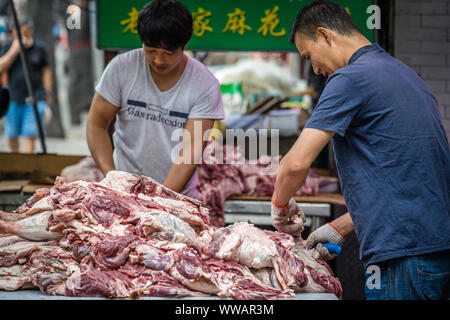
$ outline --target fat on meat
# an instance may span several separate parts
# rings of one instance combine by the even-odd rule
[[[273,268],[281,288],[286,289],[290,287],[302,287],[306,285],[307,279],[303,272],[303,265],[301,261],[281,245],[276,243],[269,235],[264,231],[244,222],[237,222],[232,225],[225,228],[221,228],[211,235],[211,241],[203,252],[208,256],[225,260],[231,260],[253,269],[269,268]]]
[[[50,189],[48,188],[40,188],[35,191],[35,193],[20,206],[14,210],[13,209],[12,213],[21,214],[26,212],[36,205],[41,199],[47,198],[50,194]],[[40,207],[42,206],[40,205],[44,203],[41,203],[37,206]],[[50,204],[46,203],[50,206],[52,205]]]
[[[28,240],[36,241],[47,240],[52,240],[61,238],[61,234],[57,232],[48,231],[47,227],[49,220],[52,216],[53,212],[51,211],[45,211],[40,213],[18,221],[14,222],[10,221],[6,221],[0,220],[0,233],[8,234],[12,234]]]
[[[144,296],[169,297],[175,297],[179,298],[184,297],[205,297],[209,294],[190,290],[184,286],[165,272],[153,270],[140,265],[135,265],[127,264],[120,268],[120,272],[126,274],[133,279],[132,281],[139,295]]]
[[[17,242],[23,241],[26,240],[18,236],[3,236],[1,237],[0,238],[0,248]]]
[[[291,298],[293,295],[293,291],[289,289],[281,290],[281,288],[276,288],[270,285],[266,285],[261,281],[251,272],[249,268],[232,261],[225,261],[217,259],[211,259],[206,261],[211,271],[215,273],[219,286],[221,290],[218,295],[226,297],[230,296],[239,300],[253,300],[270,299]]]
[[[52,243],[47,243],[40,246],[39,250],[36,251],[31,254],[26,264],[31,270],[30,275],[32,283],[44,293],[48,295],[64,295],[66,286],[66,282],[69,277],[80,268],[79,264],[74,260],[69,252]]]
[[[42,242],[20,241],[21,242],[16,242],[12,244],[7,245],[0,248],[0,267],[9,267],[14,265],[18,262],[20,265],[22,259],[26,260],[26,257],[30,255],[34,251],[39,250],[41,245],[43,244]]]
[[[170,252],[174,259],[174,264],[168,273],[175,279],[191,290],[198,291],[210,294],[217,294],[220,290],[217,280],[205,261],[200,256],[198,252],[192,248],[186,246]]]
[[[13,291],[21,289],[25,289],[34,288],[31,278],[31,273],[28,267],[22,264],[16,264],[9,267],[0,267],[0,290]]]
[[[65,295],[70,296],[101,296],[109,298],[115,298],[132,297],[137,295],[137,291],[129,276],[116,270],[110,271],[101,271],[95,268],[91,263],[87,265],[81,265],[79,269],[75,270],[73,274],[67,279],[65,287]]]
[[[173,242],[178,242],[185,243],[199,249],[200,247],[195,231],[189,224],[173,215],[168,214],[163,211],[154,211],[145,217],[141,218],[136,227],[144,237],[150,236],[163,240],[169,240]]]

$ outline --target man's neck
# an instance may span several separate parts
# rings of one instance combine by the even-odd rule
[[[346,64],[347,66],[350,59],[356,51],[365,46],[373,44],[368,40],[368,39],[361,35],[351,37],[343,39],[343,43],[341,44],[343,49],[343,54],[342,56],[345,62],[345,66]]]
[[[153,79],[160,91],[164,92],[169,90],[174,86],[176,85],[183,73],[186,66],[188,60],[187,56],[183,54],[182,60],[174,70],[167,74],[162,75],[155,72],[150,68],[150,71]]]
[[[158,81],[170,81],[174,79],[178,79],[182,74],[184,70],[187,63],[187,57],[184,53],[182,59],[175,69],[170,72],[166,74],[159,74],[155,72],[150,68],[152,76],[155,80],[158,79]]]

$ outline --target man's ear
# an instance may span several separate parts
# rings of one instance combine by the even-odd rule
[[[333,36],[332,32],[328,29],[323,27],[319,27],[317,30],[317,35],[318,37],[322,37],[330,46],[332,41]]]

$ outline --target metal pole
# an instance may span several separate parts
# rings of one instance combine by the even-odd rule
[[[13,0],[9,0],[10,5],[19,42],[20,46],[20,52],[21,60],[26,82],[27,87],[29,95],[26,100],[26,103],[32,104],[39,132],[39,135],[43,152],[43,154],[47,154],[45,140],[43,130],[38,111],[37,107],[37,103],[31,81],[28,62],[25,55],[25,49],[23,45],[21,33],[16,11],[14,5]]]

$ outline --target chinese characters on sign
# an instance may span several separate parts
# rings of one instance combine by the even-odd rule
[[[226,26],[222,32],[232,31],[234,33],[238,32],[240,35],[244,35],[245,30],[252,30],[251,26],[245,25],[245,11],[241,11],[241,10],[237,8],[236,7],[234,12],[227,15],[228,17],[228,21],[226,25]]]
[[[123,31],[123,33],[125,33],[129,31],[134,34],[137,34],[137,24],[139,12],[134,6],[131,11],[131,12],[128,13],[129,18],[121,21],[120,25],[126,25],[126,27]]]
[[[205,31],[213,32],[213,30],[209,25],[210,20],[205,18],[210,16],[213,14],[209,11],[207,11],[200,7],[197,11],[192,13],[193,21],[193,31],[194,35],[198,37],[202,37],[204,35]]]
[[[186,48],[187,50],[236,51],[283,51],[296,52],[296,47],[288,40],[292,24],[300,9],[314,0],[199,0],[178,0],[187,8],[192,17],[192,36]],[[138,19],[141,9],[152,0],[122,0],[118,1],[104,0],[96,0],[97,8],[97,46],[102,49],[134,49],[142,46],[139,36]],[[344,8],[351,16],[355,24],[369,41],[375,42],[376,29],[380,29],[380,11],[378,6],[374,5],[375,0],[332,0]],[[76,12],[69,11],[70,16],[67,22],[67,28],[77,28],[75,22]]]
[[[280,31],[276,32],[275,33],[275,29],[278,25],[280,21],[277,14],[279,8],[276,4],[273,10],[269,9],[265,11],[266,16],[260,20],[264,24],[258,29],[258,33],[262,33],[265,37],[266,36],[269,31],[271,35],[275,37],[280,37],[285,35],[286,33],[285,29],[283,27]]]
[[[273,9],[264,10],[265,16],[260,19],[262,24],[257,31],[257,33],[262,34],[265,38],[268,34],[274,37],[281,37],[286,35],[286,30],[283,28],[276,30],[280,22],[278,15],[279,8],[276,4]],[[252,31],[252,28],[248,25],[246,25],[246,12],[236,7],[233,12],[227,14],[228,19],[222,32],[228,32],[237,33],[240,35],[244,35],[246,31]],[[213,29],[209,24],[211,19],[207,18],[212,16],[212,12],[199,7],[196,11],[192,13],[193,21],[193,34],[198,37],[203,37],[207,31],[213,33]],[[139,13],[134,6],[128,14],[129,18],[121,21],[120,24],[126,27],[121,31],[124,33],[130,32],[137,35],[137,22]]]

